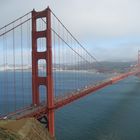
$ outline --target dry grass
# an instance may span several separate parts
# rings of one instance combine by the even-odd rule
[[[36,120],[32,118],[28,118],[30,119],[13,120],[0,121],[0,140],[54,140],[52,139],[51,139],[47,129]]]

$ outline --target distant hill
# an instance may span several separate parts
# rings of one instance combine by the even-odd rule
[[[118,72],[120,73],[128,71],[129,69],[135,65],[136,65],[136,62],[132,61],[133,62],[117,62],[101,61],[103,62],[95,63],[96,62],[90,63],[85,63],[81,62],[71,65],[73,64],[54,64],[54,69],[69,70],[85,70],[90,71],[105,72]]]

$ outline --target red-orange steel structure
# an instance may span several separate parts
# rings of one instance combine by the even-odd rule
[[[39,86],[42,85],[46,86],[46,94],[47,100],[46,98],[47,103],[46,107],[46,111],[49,124],[48,123],[48,128],[51,135],[54,136],[54,110],[51,109],[54,107],[54,102],[53,87],[53,83],[52,64],[52,47],[51,28],[51,12],[49,8],[49,6],[47,9],[41,12],[36,12],[34,9],[32,12],[32,98],[33,104],[34,106],[38,106],[40,103],[39,94]],[[39,69],[38,65],[38,61],[43,58],[46,62],[47,67],[46,70],[46,77],[39,77],[38,74]],[[42,31],[37,31],[37,19],[41,18],[46,18],[47,23],[46,25],[46,29]],[[46,40],[46,51],[42,52],[38,52],[37,49],[39,47],[36,40],[40,38],[45,38]],[[48,113],[47,111],[48,109]]]

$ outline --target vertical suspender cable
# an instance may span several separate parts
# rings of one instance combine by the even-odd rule
[[[58,60],[59,70],[59,74],[58,72],[59,76],[59,82],[58,80],[59,86],[58,84],[59,88],[58,86],[59,90],[60,94],[59,92],[60,96],[62,96],[61,83],[61,75],[60,68],[61,70],[60,63],[60,38],[58,36]],[[57,22],[58,33],[59,35],[59,30],[60,30],[59,26],[59,22]]]
[[[14,109],[16,112],[16,106],[17,108],[16,104],[17,100],[16,102],[16,76],[15,69],[16,71],[15,67],[16,69],[15,58],[15,35],[14,22],[13,24],[13,68],[14,80],[13,85],[14,91],[13,89],[14,95]]]
[[[2,43],[3,41],[2,47],[3,45],[3,54],[2,52],[3,56],[3,68],[4,66],[3,73],[4,73],[2,78],[4,79],[1,81],[1,86],[3,82],[2,92],[0,94],[2,96],[3,100],[0,102],[2,103],[0,107],[0,111],[1,109],[0,115],[2,115],[6,113],[7,111],[7,104],[8,104],[6,96],[6,84],[7,86],[6,80],[6,76],[5,78],[6,74],[5,59],[6,54],[5,53],[5,45],[6,47],[5,42],[5,34],[2,39],[3,39]]]
[[[58,97],[57,96],[56,89],[56,77],[55,66],[56,68],[55,63],[55,35],[56,34],[52,33],[53,37],[53,44],[52,48],[53,52],[53,69],[54,67],[53,71],[54,83],[54,98]]]
[[[31,63],[31,61],[30,63],[31,57],[31,29],[30,25],[31,27],[30,23],[31,25],[31,20],[30,20],[28,21],[27,22],[27,46],[28,54],[27,52],[28,57],[28,61],[27,64],[29,70]],[[27,89],[28,98],[31,99],[31,90],[30,92],[31,86],[31,81],[27,79],[28,83],[27,87],[28,91]],[[31,75],[29,71],[28,71],[27,75],[29,76],[27,77],[31,79]],[[27,15],[27,19],[31,18],[29,16],[29,15]],[[30,100],[27,102],[28,104],[31,103]]]
[[[8,65],[7,60],[7,36],[5,33],[5,63],[4,65],[5,69],[4,67],[5,71],[5,93],[7,101],[6,105],[7,107],[6,106],[7,110],[6,108],[8,114],[9,110],[9,103],[8,90],[8,74],[7,69]],[[5,32],[6,32],[6,26],[5,28]]]
[[[25,103],[24,102],[24,97],[25,99],[24,95],[24,91],[23,82],[24,84],[23,77],[24,77],[23,74],[23,37],[22,26],[24,25],[21,25],[20,28],[20,32],[21,36],[20,34],[21,38],[21,86],[22,100],[22,105],[23,107]],[[20,21],[22,24],[22,19]]]

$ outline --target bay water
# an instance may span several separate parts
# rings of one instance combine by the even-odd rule
[[[72,103],[60,109],[55,112],[55,126],[56,136],[57,140],[140,140],[140,78],[133,76],[130,77],[115,84],[102,89]],[[27,104],[31,104],[31,72],[24,72],[24,76],[19,72],[17,72],[15,77],[16,83],[16,100],[19,108]],[[5,112],[4,106],[7,100],[11,106],[10,111],[14,110],[14,95],[13,73],[8,71],[8,75],[3,74],[5,73],[0,72],[0,80],[1,78],[0,85],[0,114],[6,113]],[[73,74],[72,72],[61,72],[56,74],[58,79],[62,74],[64,78],[63,85],[64,83],[64,91],[72,89],[74,85],[72,80]],[[106,74],[101,74],[100,76],[95,74],[89,74],[87,81],[94,81],[95,83],[98,81],[103,80],[108,77]],[[81,85],[86,85],[85,80],[81,78],[80,81]],[[57,95],[60,86],[56,84],[56,93]],[[24,103],[23,102],[23,97],[20,96],[24,92]],[[22,75],[24,78],[22,82],[21,81]],[[23,92],[22,89],[24,84],[24,90]],[[42,95],[42,99],[45,97]],[[4,92],[8,95],[3,94]]]

